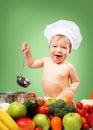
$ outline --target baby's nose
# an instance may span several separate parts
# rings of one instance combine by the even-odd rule
[[[59,47],[57,47],[57,52],[61,52],[63,50]]]

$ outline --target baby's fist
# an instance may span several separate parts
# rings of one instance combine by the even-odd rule
[[[22,45],[22,51],[26,53],[30,50],[30,46],[29,46],[28,42],[24,42]]]

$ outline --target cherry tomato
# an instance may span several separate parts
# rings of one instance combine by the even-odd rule
[[[45,109],[45,114],[49,114],[50,110],[48,106],[47,106],[43,109]]]
[[[37,108],[37,112],[44,114],[48,114],[50,111],[48,106],[42,105],[44,106],[40,106]]]
[[[41,99],[38,99],[38,105],[41,106],[45,104],[45,100],[43,98],[39,98]]]
[[[68,99],[67,104],[71,104],[74,105],[73,101],[69,100]]]
[[[83,107],[83,103],[82,102],[78,102],[77,101],[76,106],[78,109],[82,109]]]
[[[79,115],[83,117],[84,115],[85,117],[85,111],[82,109],[77,109],[77,111],[76,111]]]
[[[85,105],[83,109],[87,112],[90,112],[91,110],[91,106],[89,105]]]
[[[39,106],[41,107],[38,107],[38,112],[43,113],[41,114],[45,114],[45,108],[43,106]]]
[[[78,113],[79,109],[78,110],[76,107],[75,112]]]
[[[36,98],[36,94],[34,93],[30,93],[30,97],[32,98]]]

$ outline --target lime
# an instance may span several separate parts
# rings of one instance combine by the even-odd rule
[[[22,118],[20,117],[25,117],[27,114],[27,109],[24,105],[20,103],[15,101],[16,102],[12,102],[9,106],[7,110],[8,114],[15,119]]]

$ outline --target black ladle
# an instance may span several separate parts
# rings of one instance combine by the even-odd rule
[[[18,77],[17,75],[17,81],[16,79],[17,84],[21,86],[22,87],[26,88],[31,84],[29,80],[26,78],[22,76],[22,72],[23,74],[25,60],[23,60],[23,64],[21,73]]]

